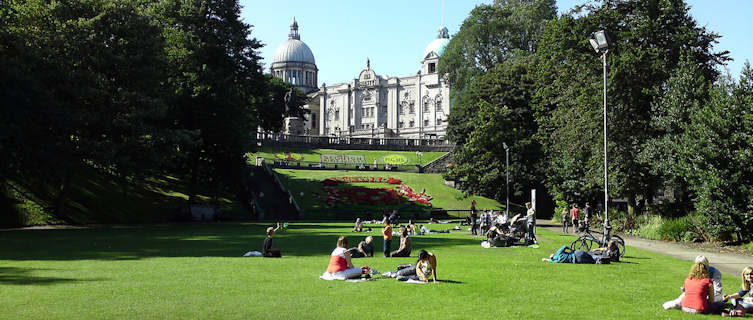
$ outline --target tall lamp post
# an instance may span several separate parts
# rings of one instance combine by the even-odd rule
[[[597,30],[592,35],[589,41],[594,50],[601,55],[603,66],[603,127],[604,149],[604,209],[605,219],[604,224],[605,232],[608,232],[611,227],[608,217],[608,174],[607,141],[607,63],[606,56],[612,44],[611,40],[605,30]]]
[[[509,146],[505,143],[503,141],[503,146],[505,150],[506,154],[506,165],[505,169],[506,173],[506,216],[510,217],[509,216]]]

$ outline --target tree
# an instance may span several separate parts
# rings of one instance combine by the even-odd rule
[[[555,0],[497,0],[494,4],[477,6],[464,21],[459,32],[450,40],[439,65],[439,73],[446,77],[452,89],[453,110],[449,117],[448,136],[459,144],[463,144],[473,128],[467,124],[475,115],[473,104],[466,96],[468,88],[475,79],[497,66],[516,56],[524,56],[535,51],[537,40],[542,31],[546,21],[556,16]]]
[[[532,84],[527,71],[529,61],[523,58],[516,60],[509,60],[493,68],[470,84],[467,99],[473,103],[467,107],[476,110],[470,124],[474,129],[465,140],[464,144],[457,147],[453,160],[453,165],[449,169],[447,176],[463,182],[461,186],[465,191],[499,199],[505,198],[505,170],[509,170],[511,174],[513,197],[524,197],[523,191],[537,184],[537,172],[535,164],[541,152],[534,139],[535,127],[533,115],[530,111]],[[505,143],[511,148],[510,156],[511,168],[506,167]]]
[[[658,185],[662,177],[651,173],[650,166],[636,157],[646,148],[647,142],[658,134],[651,127],[652,104],[663,92],[662,88],[678,65],[683,54],[687,54],[689,60],[702,67],[704,78],[714,80],[718,75],[714,67],[727,59],[727,52],[713,52],[713,46],[719,36],[698,26],[689,14],[687,5],[681,0],[662,1],[658,0],[631,1],[604,0],[600,6],[585,6],[586,14],[575,16],[575,13],[564,15],[549,23],[542,36],[537,53],[537,83],[536,106],[540,140],[549,160],[549,187],[564,192],[563,199],[578,193],[588,197],[603,189],[603,152],[601,96],[601,65],[588,44],[588,35],[598,29],[605,28],[615,43],[608,55],[609,139],[609,172],[611,197],[622,196],[628,199],[629,211],[633,211],[637,199],[653,197],[654,186]]]
[[[244,155],[253,148],[253,133],[259,123],[259,104],[263,99],[265,84],[257,51],[262,45],[255,39],[250,37],[252,27],[240,20],[240,6],[236,0],[165,0],[152,6],[152,11],[162,29],[167,45],[165,49],[168,57],[169,74],[167,82],[171,91],[170,107],[176,118],[176,127],[200,133],[197,144],[182,148],[189,160],[184,167],[190,178],[191,189],[189,201],[193,201],[200,184],[214,185],[215,192],[226,187],[237,190],[240,186],[241,169],[245,162]]]
[[[31,1],[11,2],[8,9],[14,11],[7,25],[8,37],[24,40],[13,42],[12,49],[4,51],[4,59],[11,59],[18,63],[4,80],[18,84],[6,87],[5,95],[17,96],[21,93],[32,98],[14,100],[7,110],[16,117],[24,117],[24,108],[30,112],[26,123],[31,124],[16,135],[15,153],[21,162],[16,168],[29,176],[36,176],[43,184],[56,185],[56,211],[58,217],[64,218],[65,197],[74,176],[81,167],[89,167],[120,176],[135,176],[149,168],[159,166],[154,155],[164,156],[177,154],[173,139],[177,132],[164,129],[161,125],[165,120],[165,108],[161,101],[162,42],[159,31],[148,18],[141,14],[139,2],[126,0],[113,1],[91,0],[68,2]],[[40,146],[41,151],[31,150],[32,146]]]
[[[740,239],[753,239],[753,170],[753,113],[753,71],[747,62],[737,83],[723,82],[711,90],[711,100],[690,115],[690,123],[687,127],[685,141],[682,146],[685,151],[679,162],[681,173],[688,181],[696,196],[696,206],[708,219],[708,230],[715,237],[728,238],[732,233],[737,233]]]

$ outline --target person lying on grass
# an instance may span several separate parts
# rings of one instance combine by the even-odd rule
[[[264,241],[263,248],[263,253],[262,251],[264,257],[281,257],[281,253],[279,249],[272,247],[272,238],[275,233],[280,229],[280,223],[278,222],[275,228],[269,226],[266,230],[266,237]]]
[[[554,263],[568,263],[587,264],[604,263],[608,263],[609,258],[600,256],[587,251],[579,250],[574,251],[564,244],[556,253],[550,255],[549,258],[542,258],[542,261]]]
[[[399,248],[395,251],[391,252],[390,257],[409,257],[411,252],[411,240],[408,235],[408,231],[406,227],[400,227],[400,235],[401,235]]]
[[[720,271],[714,267],[709,265],[708,259],[704,255],[700,255],[695,258],[696,262],[705,264],[705,265],[708,270],[708,274],[713,284],[713,291],[715,301],[719,301],[723,299],[722,288],[722,275]],[[682,292],[676,299],[672,300],[666,302],[662,305],[665,310],[674,309],[682,309],[683,298],[685,297],[685,292]]]
[[[364,241],[361,241],[358,246],[354,248],[348,249],[348,254],[349,252],[352,258],[373,257],[374,250],[372,244],[371,244],[373,240],[373,236],[367,236]]]
[[[398,270],[394,275],[398,281],[405,281],[410,280],[428,282],[430,277],[432,278],[434,283],[438,283],[437,276],[437,261],[435,255],[425,250],[420,250],[418,254],[418,259],[415,265]]]
[[[619,262],[620,254],[618,246],[616,240],[610,240],[606,247],[600,248],[595,249],[591,251],[592,254],[597,255],[604,257],[609,257],[611,262]]]
[[[351,256],[347,249],[348,241],[345,236],[339,236],[337,243],[337,247],[331,252],[330,261],[326,270],[322,277],[326,277],[336,279],[343,279],[359,278],[362,273],[362,268],[358,267],[354,267],[351,261]]]
[[[421,235],[425,234],[442,233],[450,233],[450,231],[448,230],[439,230],[429,229],[424,226],[425,225],[420,225],[419,227]]]

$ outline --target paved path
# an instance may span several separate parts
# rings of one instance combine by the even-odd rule
[[[704,255],[710,260],[711,264],[723,272],[740,277],[740,273],[745,266],[753,266],[753,256],[749,256],[726,253],[721,253],[705,251],[698,249],[688,248],[676,243],[632,237],[621,234],[620,235],[626,241],[626,245],[633,247],[674,257],[683,260],[693,261],[697,255]],[[561,232],[561,225],[557,224],[550,220],[538,220],[537,224],[552,231]]]

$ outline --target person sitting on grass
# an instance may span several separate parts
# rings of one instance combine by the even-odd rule
[[[713,291],[714,295],[714,300],[719,301],[723,299],[722,288],[722,275],[720,271],[714,267],[709,265],[708,259],[704,255],[700,255],[695,258],[695,262],[704,264],[708,270],[709,277],[714,285]],[[682,307],[683,300],[685,296],[685,292],[682,292],[676,299],[672,300],[666,302],[662,305],[665,310],[674,309],[681,309]]]
[[[745,308],[746,312],[753,312],[753,298],[749,297],[750,298],[744,300],[743,297],[750,292],[753,281],[753,267],[749,266],[744,268],[741,275],[742,281],[741,291],[731,295],[723,295],[723,300],[726,301],[732,299],[732,304],[736,307],[740,305]],[[748,299],[748,302],[744,301]]]
[[[361,241],[358,246],[359,247],[352,248],[348,250],[352,258],[373,257],[374,250],[371,244],[373,240],[373,236],[367,236],[364,241]]]
[[[698,256],[683,284],[683,290],[686,294],[682,300],[682,311],[686,313],[697,314],[695,313],[709,314],[720,313],[726,304],[724,300],[719,301],[715,300],[714,287],[713,283],[710,277],[709,271],[708,260],[703,256]]]
[[[275,228],[269,226],[266,230],[266,237],[263,244],[263,249],[262,251],[263,257],[277,257],[277,258],[281,257],[281,253],[279,249],[272,247],[272,238],[275,233],[280,229],[280,223],[278,222]]]
[[[342,280],[361,277],[362,269],[358,267],[354,267],[351,261],[351,256],[347,249],[348,241],[345,236],[339,236],[337,243],[337,247],[332,251],[329,263],[325,273],[321,276],[324,278],[328,278]]]
[[[355,225],[352,231],[350,232],[362,232],[362,222],[360,218],[357,218]]]
[[[395,274],[397,280],[402,281],[410,280],[428,282],[430,277],[433,278],[433,283],[438,283],[437,276],[437,263],[436,256],[432,253],[428,252],[425,250],[420,250],[418,254],[418,259],[415,266],[411,266],[400,270]]]
[[[399,248],[391,253],[391,257],[409,257],[411,252],[411,240],[408,234],[407,228],[401,226],[400,231],[401,236]]]
[[[416,229],[417,229],[415,224],[412,219],[410,220],[409,221],[408,226],[407,226],[409,234],[411,235],[415,235],[416,233]]]
[[[616,240],[610,240],[606,247],[600,248],[595,249],[591,251],[592,255],[597,255],[603,258],[608,257],[611,262],[619,262],[620,254],[618,245]]]

